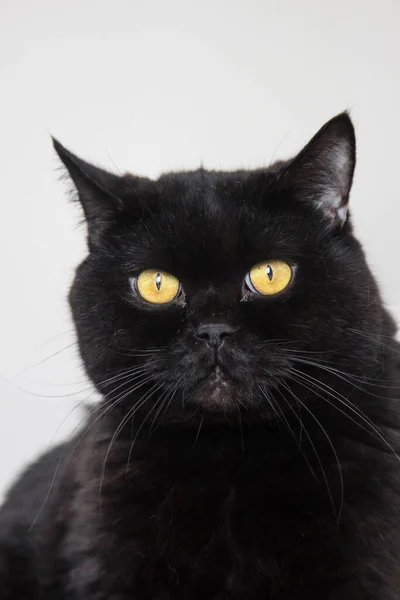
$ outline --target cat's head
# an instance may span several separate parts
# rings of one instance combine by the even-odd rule
[[[294,159],[255,171],[219,172],[199,171],[165,174],[156,181],[131,175],[115,176],[79,159],[55,141],[55,147],[76,188],[87,220],[89,255],[78,269],[70,299],[85,368],[100,392],[126,407],[146,407],[146,414],[184,415],[191,411],[216,414],[255,409],[261,414],[271,410],[271,398],[280,401],[276,393],[306,368],[306,362],[333,358],[351,370],[355,358],[369,361],[367,339],[362,336],[382,318],[378,291],[365,262],[363,252],[353,235],[347,209],[355,162],[355,136],[350,118],[344,113],[329,121]]]

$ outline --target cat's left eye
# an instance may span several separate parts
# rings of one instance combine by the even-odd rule
[[[286,262],[278,260],[270,260],[258,264],[251,268],[245,278],[245,282],[249,290],[255,293],[265,296],[269,296],[274,295],[284,290],[289,284],[292,278],[292,269]]]
[[[172,275],[164,271],[155,269],[147,269],[140,273],[136,281],[137,291],[142,298],[148,302],[155,304],[166,304],[172,302],[179,294],[181,290],[181,285],[178,279]]]

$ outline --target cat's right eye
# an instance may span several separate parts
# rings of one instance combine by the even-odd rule
[[[137,291],[141,297],[149,303],[161,305],[170,303],[178,296],[181,290],[181,285],[178,279],[172,275],[164,271],[155,269],[147,269],[140,273],[136,280],[136,285]]]
[[[292,278],[292,269],[286,262],[279,260],[270,260],[258,264],[252,267],[245,277],[245,282],[249,290],[257,294],[264,296],[272,296],[284,290],[289,284]]]

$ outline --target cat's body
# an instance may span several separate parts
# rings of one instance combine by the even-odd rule
[[[0,514],[0,581],[6,598],[68,600],[396,600],[400,595],[400,463],[397,455],[400,418],[396,397],[400,389],[400,349],[394,340],[396,328],[383,307],[376,286],[345,214],[354,165],[354,139],[349,118],[344,114],[329,123],[294,161],[256,172],[171,174],[155,182],[133,177],[119,178],[103,173],[56,146],[79,191],[89,226],[90,255],[78,270],[70,298],[85,367],[105,399],[74,440],[41,459],[17,485]],[[141,287],[140,274],[154,268],[177,277],[161,280],[177,288],[174,298],[164,305],[144,300],[149,280]],[[269,260],[265,290],[290,266],[291,276],[276,293],[259,295],[253,266]],[[41,507],[53,478],[51,493]]]

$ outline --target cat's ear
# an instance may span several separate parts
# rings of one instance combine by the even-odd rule
[[[88,163],[74,155],[57,140],[52,138],[54,147],[59,157],[66,168],[70,178],[75,187],[87,221],[89,247],[98,245],[103,234],[110,225],[125,209],[123,195],[126,190],[126,179],[108,172]]]
[[[341,227],[346,222],[349,197],[355,167],[356,149],[354,128],[348,113],[342,113],[327,122],[295,158],[291,162],[288,166],[285,175],[285,185],[288,185],[295,198],[311,204],[324,215],[327,223],[332,227]]]

